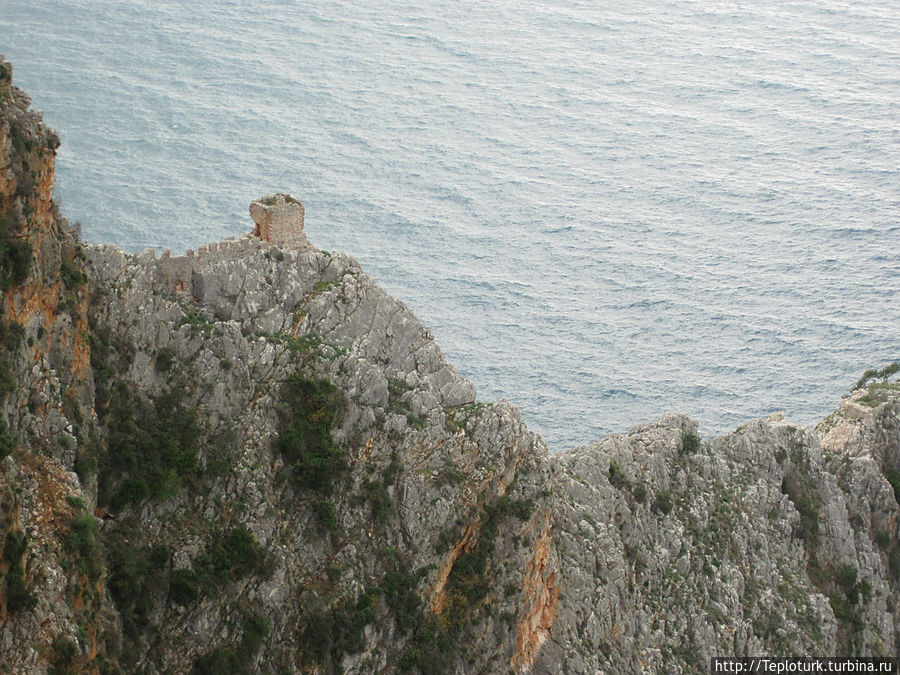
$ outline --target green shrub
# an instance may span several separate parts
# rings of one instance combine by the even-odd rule
[[[886,379],[892,375],[900,371],[900,362],[894,362],[879,370],[877,369],[867,369],[854,386],[854,389],[863,389],[871,380],[878,379]]]
[[[800,516],[800,523],[797,529],[797,537],[814,542],[818,540],[819,525],[818,495],[812,481],[808,476],[793,469],[783,479],[781,489],[789,498],[794,505]]]
[[[639,483],[633,487],[632,492],[633,497],[637,503],[642,504],[646,501],[647,495],[647,491],[644,485]]]
[[[18,440],[9,433],[7,424],[4,419],[0,418],[0,460],[9,455],[14,451]]]
[[[75,672],[74,670],[79,652],[77,644],[63,637],[58,637],[54,640],[53,647],[52,665],[48,670],[48,675],[68,675]]]
[[[682,434],[681,453],[682,455],[695,454],[700,448],[701,442],[699,436],[691,432],[685,432]]]
[[[67,289],[74,290],[84,285],[87,281],[87,277],[76,261],[63,256],[60,265],[60,275],[64,285]]]
[[[4,402],[6,397],[17,390],[18,383],[11,363],[6,355],[0,354],[0,403]]]
[[[12,287],[21,285],[28,279],[33,256],[30,244],[25,239],[14,239],[7,233],[0,230],[0,286],[4,290],[8,290]]]
[[[191,673],[195,675],[247,674],[257,672],[253,663],[265,637],[269,630],[269,622],[265,617],[251,612],[245,612],[242,621],[244,634],[239,644],[231,647],[220,646],[196,660]]]
[[[411,573],[408,568],[396,559],[377,588],[377,592],[382,596],[393,614],[400,633],[405,633],[420,624],[423,618],[422,614],[421,601],[416,591],[417,586],[422,575]]]
[[[269,563],[266,551],[247,529],[245,525],[239,524],[223,537],[215,537],[206,552],[195,560],[195,567],[199,580],[204,586],[209,587],[225,584],[229,581],[235,581],[251,574],[264,575],[269,573]]]
[[[100,547],[96,534],[96,520],[92,515],[80,514],[75,519],[72,525],[68,539],[68,547],[75,556],[76,567],[93,578],[98,577],[102,570],[100,558]]]
[[[6,575],[7,593],[7,611],[11,613],[25,609],[31,609],[36,603],[36,598],[26,586],[22,564],[22,559],[27,547],[27,536],[21,531],[9,531],[6,536],[3,549],[3,559],[10,566]]]
[[[132,640],[137,640],[142,631],[147,627],[156,604],[154,598],[159,588],[166,588],[166,570],[169,560],[169,551],[165,546],[159,546],[151,549],[143,546],[135,546],[118,534],[104,536],[104,546],[106,555],[108,575],[107,584],[123,623],[124,634]]]
[[[400,660],[399,665],[401,672],[409,672],[414,667],[420,664],[422,659],[422,651],[417,647],[411,647],[404,652]]]
[[[99,465],[99,501],[118,510],[130,505],[138,505],[148,498],[165,499],[174,495],[178,490],[184,477],[196,474],[198,470],[197,449],[201,436],[199,417],[196,412],[183,406],[184,390],[178,386],[162,394],[151,404],[137,396],[129,385],[120,381],[113,383],[111,389],[99,397],[109,402],[103,416],[108,429],[108,451],[101,455]]]
[[[177,569],[172,571],[170,578],[170,591],[172,600],[177,604],[183,606],[192,606],[199,598],[198,577],[192,570],[186,569]]]
[[[290,467],[294,481],[301,488],[314,490],[322,494],[330,493],[334,480],[348,469],[346,453],[333,439],[331,430],[340,410],[341,397],[336,387],[326,380],[313,381],[296,374],[285,385],[281,431],[277,440],[277,447]]]
[[[664,490],[657,493],[651,506],[653,510],[662,514],[666,515],[670,513],[674,506],[670,491]]]
[[[26,585],[24,577],[24,572],[20,566],[11,567],[7,575],[7,611],[11,613],[23,610],[30,610],[37,604],[37,598]]]
[[[528,499],[513,499],[507,494],[497,499],[494,504],[493,508],[496,514],[502,517],[509,515],[513,515],[520,520],[526,521],[530,518],[533,507],[533,502]]]
[[[363,631],[366,626],[374,621],[373,596],[369,592],[360,594],[355,600],[347,600],[332,609],[321,609],[310,613],[307,617],[307,625],[302,634],[302,646],[305,659],[309,662],[338,665],[341,655],[356,653],[363,648]]]
[[[173,350],[169,348],[162,348],[157,353],[156,357],[155,370],[159,373],[164,374],[169,372],[174,364],[176,359],[176,356]]]
[[[372,481],[365,479],[362,485],[362,489],[365,495],[369,505],[371,514],[379,524],[385,524],[393,511],[393,502],[387,489],[384,483],[380,481]]]
[[[886,478],[892,487],[894,492],[895,499],[900,505],[900,470],[889,466],[885,472]]]
[[[79,511],[84,510],[85,506],[83,499],[75,495],[66,495],[66,502],[74,509]]]
[[[611,460],[609,464],[608,475],[610,483],[615,488],[620,490],[630,488],[630,482],[625,473],[621,468],[616,460]]]
[[[18,350],[25,338],[25,328],[19,322],[11,322],[6,326],[3,338],[3,347],[12,354]]]
[[[448,457],[444,457],[443,465],[438,475],[438,485],[457,485],[465,480],[465,475],[458,466],[455,461]]]
[[[318,516],[323,525],[329,530],[334,530],[338,529],[338,524],[333,503],[326,501],[320,501],[315,504],[315,509]]]

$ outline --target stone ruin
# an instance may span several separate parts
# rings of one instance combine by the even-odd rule
[[[302,203],[298,200],[285,193],[274,194],[252,201],[248,210],[256,225],[252,234],[264,241],[274,243],[284,243],[307,246],[307,239],[303,231],[305,210]]]
[[[184,256],[172,256],[169,250],[164,250],[158,261],[153,249],[147,249],[140,254],[143,261],[147,263],[154,261],[158,283],[177,293],[193,293],[198,262],[210,256],[218,259],[239,257],[249,250],[258,249],[262,242],[316,250],[308,241],[304,232],[304,219],[305,211],[303,203],[284,192],[259,198],[250,203],[249,211],[256,225],[251,236],[246,234],[241,238],[210,243],[197,249],[187,249]]]

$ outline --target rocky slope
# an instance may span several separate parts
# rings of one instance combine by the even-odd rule
[[[898,507],[900,495],[900,392],[886,375],[861,388],[815,430],[791,425],[779,417],[748,423],[726,437],[700,442],[693,421],[676,415],[553,457],[507,402],[481,403],[405,305],[385,295],[350,256],[316,250],[300,235],[279,243],[250,236],[202,247],[190,256],[127,255],[111,246],[82,246],[51,201],[55,139],[11,82],[11,66],[0,61],[0,276],[3,282],[0,448],[0,672],[312,672],[533,673],[704,672],[710,656],[757,654],[896,654],[900,645]]]

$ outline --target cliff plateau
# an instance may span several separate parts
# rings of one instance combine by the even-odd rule
[[[0,339],[0,672],[287,673],[705,673],[712,655],[897,655],[900,638],[900,389],[890,368],[865,378],[834,414],[810,430],[776,416],[746,423],[727,436],[702,441],[689,418],[673,414],[581,448],[551,456],[509,402],[485,403],[444,358],[432,335],[403,304],[384,293],[351,256],[317,250],[305,240],[300,203],[280,194],[253,203],[256,234],[201,247],[185,256],[128,255],[114,247],[83,245],[52,201],[56,138],[12,82],[12,67],[0,58],[0,280],[4,289]],[[269,206],[299,212],[300,230],[270,211]]]

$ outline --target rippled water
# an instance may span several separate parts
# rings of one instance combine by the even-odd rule
[[[486,399],[509,398],[555,451],[677,410],[699,419],[703,435],[727,431],[743,420],[784,408],[794,420],[811,423],[830,411],[864,368],[900,358],[900,7],[895,0],[723,0],[400,2],[263,2],[244,0],[211,3],[1,0],[0,51],[14,61],[16,79],[61,135],[57,194],[69,219],[81,221],[87,241],[112,241],[127,249],[192,247],[249,230],[248,202],[264,193],[284,189],[305,200],[309,237],[322,248],[346,250],[433,329],[446,353]]]

